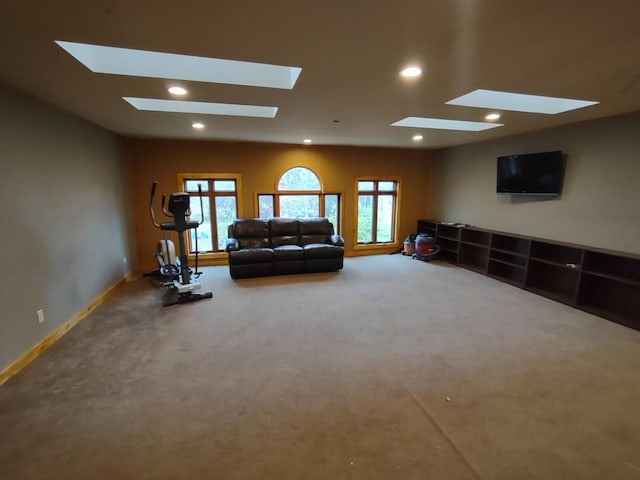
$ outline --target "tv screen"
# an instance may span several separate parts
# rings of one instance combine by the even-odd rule
[[[560,195],[564,173],[564,159],[561,151],[548,152],[502,156],[497,158],[497,193],[503,193],[533,195]]]

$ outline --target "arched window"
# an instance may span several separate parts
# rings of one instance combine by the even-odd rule
[[[277,189],[279,191],[293,191],[297,190],[310,191],[320,191],[321,189],[320,181],[316,174],[308,168],[302,167],[295,167],[288,170],[281,176]]]
[[[332,223],[336,232],[340,232],[340,194],[324,192],[319,178],[311,169],[304,167],[294,167],[284,172],[277,183],[276,192],[258,194],[258,215],[263,218],[274,217],[304,218],[311,217],[327,217]]]

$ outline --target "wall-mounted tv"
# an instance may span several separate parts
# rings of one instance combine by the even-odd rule
[[[564,174],[564,157],[561,151],[548,152],[502,156],[497,158],[497,180],[496,187],[497,193],[503,193],[527,195],[560,195]]]

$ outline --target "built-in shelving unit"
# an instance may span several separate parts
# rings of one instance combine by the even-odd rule
[[[488,275],[495,278],[520,287],[524,286],[528,256],[531,242],[527,239],[509,236],[492,232],[491,239],[490,258],[489,262]]]
[[[440,258],[477,272],[630,327],[640,330],[640,256],[494,231],[459,224],[445,223],[432,220],[418,220],[418,232],[434,236],[441,249]]]
[[[460,241],[458,263],[461,265],[480,273],[486,273],[489,259],[489,252],[488,248],[491,240],[491,232],[479,229],[465,228],[459,228],[460,232]]]

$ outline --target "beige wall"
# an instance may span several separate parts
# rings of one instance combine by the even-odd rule
[[[428,216],[430,205],[431,165],[429,153],[417,150],[346,147],[332,147],[197,141],[145,140],[128,140],[126,147],[129,167],[138,256],[140,260],[139,270],[154,268],[153,252],[161,233],[151,225],[148,209],[148,198],[152,180],[159,181],[159,193],[177,191],[177,173],[241,173],[241,217],[256,217],[255,204],[256,193],[273,192],[280,176],[290,167],[303,166],[312,169],[321,179],[324,190],[343,193],[342,228],[347,256],[354,253],[354,213],[355,177],[368,175],[399,178],[401,182],[400,227],[399,246],[406,235],[415,231],[417,219]]]
[[[567,126],[535,133],[439,151],[434,165],[432,214],[435,219],[467,223],[491,229],[640,254],[640,112],[618,117]],[[543,199],[495,194],[496,157],[502,155],[549,151],[561,150],[568,156],[562,196],[548,200]]]

